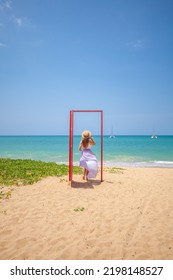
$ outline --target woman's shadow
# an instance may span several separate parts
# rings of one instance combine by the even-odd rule
[[[88,181],[81,182],[72,180],[71,185],[72,188],[81,188],[90,189],[94,189],[94,187],[101,184],[101,181],[99,180],[93,180],[89,179]]]

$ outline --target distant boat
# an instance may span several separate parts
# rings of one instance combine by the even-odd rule
[[[153,133],[151,137],[153,139],[157,139],[157,135],[155,134],[155,130],[153,128]]]
[[[115,136],[113,132],[113,128],[112,127],[111,133],[109,137],[110,138],[115,138]]]
[[[151,139],[157,139],[157,137],[154,127],[153,128],[153,134],[151,135]]]

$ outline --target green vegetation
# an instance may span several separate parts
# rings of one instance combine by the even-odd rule
[[[40,180],[45,177],[50,176],[60,176],[67,175],[68,173],[68,165],[62,164],[57,164],[54,162],[46,162],[31,160],[24,160],[16,159],[18,160],[12,159],[0,158],[0,186],[4,185],[8,186],[13,185],[23,185],[32,184]],[[74,165],[73,169],[73,173],[76,174],[80,174],[82,173],[82,169]],[[9,192],[8,197],[9,198],[11,194]]]
[[[2,190],[4,191],[0,191],[0,199],[4,199],[3,198],[7,199],[11,198],[12,193],[13,189],[11,189],[7,191]]]
[[[86,209],[83,207],[79,208],[81,207],[77,208],[74,209],[75,212],[84,211]]]
[[[1,213],[5,215],[7,214],[7,211],[5,210],[1,211],[0,212]]]
[[[123,173],[123,170],[126,170],[123,168],[115,167],[111,167],[113,168],[108,169],[109,173]]]

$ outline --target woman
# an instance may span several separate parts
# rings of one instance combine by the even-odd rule
[[[84,169],[83,179],[86,180],[84,179],[88,180],[88,178],[95,178],[97,174],[98,170],[98,163],[95,155],[92,151],[90,146],[94,146],[96,144],[92,137],[91,132],[87,130],[85,130],[82,134],[82,138],[79,145],[79,151],[82,151],[82,154],[80,159],[79,166],[83,167]]]

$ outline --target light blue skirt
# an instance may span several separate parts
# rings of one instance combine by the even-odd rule
[[[79,165],[80,166],[87,169],[89,171],[88,176],[88,178],[95,178],[97,174],[98,170],[98,164],[95,154],[90,150],[92,149],[84,149],[83,148],[82,153],[80,160]]]

